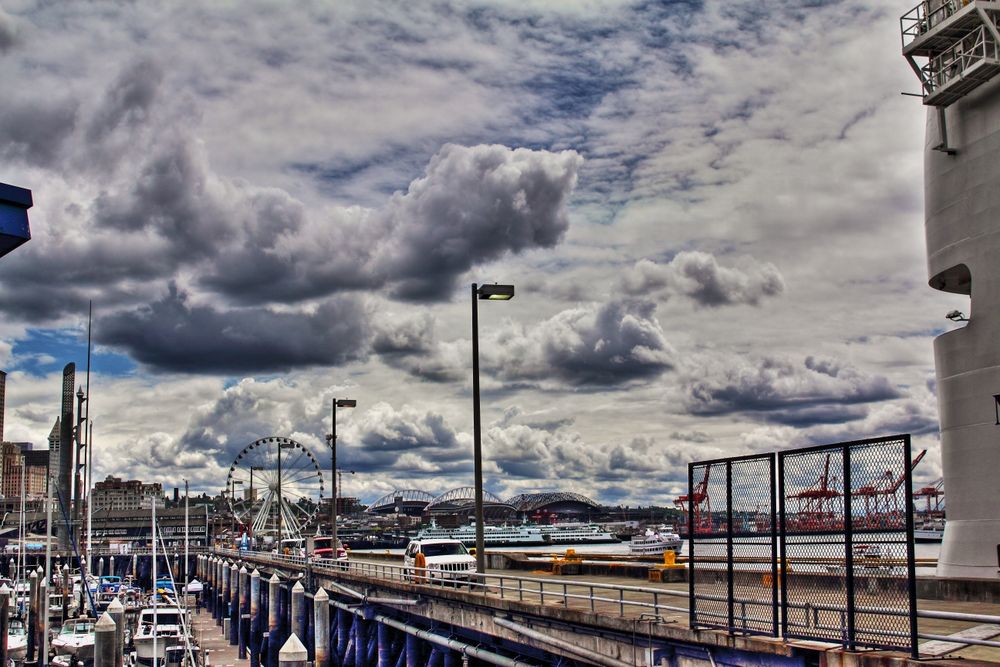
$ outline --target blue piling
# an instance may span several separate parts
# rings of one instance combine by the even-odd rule
[[[392,667],[393,663],[392,658],[392,635],[391,630],[385,623],[377,623],[378,650],[378,667]]]
[[[406,667],[423,667],[420,641],[415,635],[407,634],[405,643]]]
[[[349,643],[352,630],[353,614],[347,611],[338,608],[337,613],[337,632],[336,655],[338,659],[338,665],[344,665],[349,664],[347,661],[347,648]]]
[[[355,635],[355,656],[354,667],[368,667],[367,654],[369,631],[369,623],[360,617],[356,617],[354,621]]]

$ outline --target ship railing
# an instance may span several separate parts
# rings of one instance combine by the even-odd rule
[[[968,4],[970,0],[923,0],[900,18],[902,44],[904,48],[914,40],[940,24]]]
[[[470,593],[487,598],[560,606],[602,615],[609,614],[651,622],[675,622],[668,617],[680,615],[686,620],[688,613],[689,590],[625,585],[583,580],[563,580],[498,573],[470,574],[468,580],[425,578],[431,569],[419,570],[394,563],[354,560],[308,559],[314,573],[335,576],[348,575],[419,586],[423,589],[458,589],[467,587]],[[841,630],[846,626],[848,610],[845,606],[832,603],[806,603],[789,601],[788,629]],[[769,600],[733,597],[737,612],[733,615],[745,632],[751,633],[762,618],[770,618],[772,604]],[[918,608],[917,617],[975,624],[1000,624],[1000,615],[974,614]],[[237,558],[241,557],[278,565],[304,567],[307,559],[299,556],[217,549],[215,554]],[[1000,648],[1000,641],[949,636],[920,632],[918,638]],[[854,614],[873,614],[902,617],[908,614],[906,610],[873,606],[855,606]],[[699,609],[699,618],[718,618],[721,625],[729,625],[728,611],[715,611]],[[886,629],[871,628],[864,631],[869,635],[891,638],[906,638],[907,634]],[[694,599],[708,603],[729,603],[727,596],[698,593]]]
[[[981,25],[948,49],[931,59],[922,68],[925,92],[929,94],[947,85],[953,81],[964,77],[973,67],[987,60],[997,61],[1000,57],[1000,48],[985,25]]]

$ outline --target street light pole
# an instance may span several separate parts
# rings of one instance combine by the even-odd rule
[[[486,572],[485,561],[483,488],[479,367],[478,312],[477,300],[481,299],[492,300],[508,300],[514,297],[514,285],[484,285],[480,287],[474,282],[471,287],[472,307],[472,344],[473,368],[474,457],[475,523],[475,535],[477,571],[482,574]]]
[[[340,399],[332,398],[331,432],[327,437],[331,450],[331,519],[332,553],[335,560],[338,552],[337,541],[337,497],[338,497],[336,449],[337,434],[336,429],[336,412],[338,407],[345,408],[355,408],[357,404],[356,399]]]

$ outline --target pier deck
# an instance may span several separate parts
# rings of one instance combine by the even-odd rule
[[[201,613],[194,613],[192,617],[192,627],[195,639],[207,656],[206,664],[215,667],[238,667],[248,664],[248,660],[238,659],[238,646],[231,646],[227,638],[223,636],[221,626],[216,625],[210,613],[202,608]]]

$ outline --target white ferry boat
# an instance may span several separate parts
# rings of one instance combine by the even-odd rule
[[[919,543],[938,543],[942,542],[944,533],[945,523],[944,519],[933,519],[925,522],[914,529],[914,542]]]
[[[484,542],[487,547],[510,546],[539,546],[553,544],[613,543],[619,542],[616,537],[596,524],[588,523],[563,523],[547,525],[518,525],[484,526]],[[441,528],[432,521],[431,525],[419,531],[416,539],[457,539],[467,546],[475,546],[475,524],[454,528]]]
[[[683,542],[681,538],[674,530],[672,526],[661,525],[657,529],[647,528],[644,535],[633,536],[629,544],[629,553],[633,555],[661,555],[668,551],[680,553]]]

